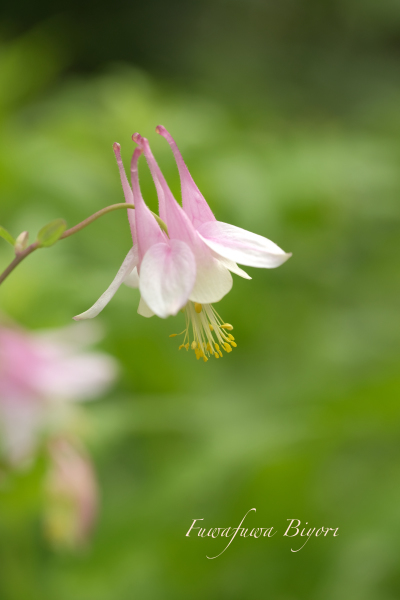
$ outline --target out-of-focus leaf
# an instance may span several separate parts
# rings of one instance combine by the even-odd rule
[[[65,219],[56,219],[46,225],[40,230],[38,234],[37,239],[39,243],[39,247],[49,247],[55,244],[59,239],[65,230],[67,226]]]
[[[16,241],[6,229],[0,226],[0,237],[1,237],[7,241],[7,242],[13,246],[15,246]]]

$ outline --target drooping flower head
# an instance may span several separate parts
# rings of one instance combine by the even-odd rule
[[[102,353],[85,351],[85,346],[98,340],[98,328],[88,324],[81,324],[59,330],[31,333],[12,325],[0,324],[0,452],[3,464],[7,465],[7,471],[29,467],[39,451],[46,454],[48,469],[43,490],[45,532],[49,541],[56,546],[78,547],[88,541],[96,519],[98,495],[95,473],[89,456],[81,445],[76,430],[82,413],[76,409],[74,402],[91,399],[104,392],[114,380],[117,372],[116,362],[109,356]]]
[[[123,281],[132,287],[139,287],[141,297],[138,313],[148,317],[154,314],[162,318],[176,314],[181,309],[185,312],[186,328],[182,333],[184,338],[180,348],[193,349],[197,357],[207,361],[209,356],[222,357],[222,350],[229,353],[236,344],[233,335],[227,332],[233,328],[230,324],[224,323],[212,305],[222,299],[232,288],[232,272],[248,280],[250,276],[238,266],[236,262],[253,267],[275,268],[291,257],[268,239],[231,225],[217,221],[190,174],[173,138],[163,126],[157,126],[156,131],[166,138],[172,149],[177,162],[181,180],[182,206],[175,199],[151,151],[148,141],[138,133],[132,136],[138,147],[132,156],[131,171],[131,189],[121,161],[119,144],[114,144],[122,185],[127,203],[134,201],[136,214],[129,217],[132,234],[133,246],[111,285],[91,309],[74,318],[78,320],[96,316],[109,301]],[[147,161],[157,190],[160,217],[154,216],[145,204],[140,191],[137,164],[142,151]],[[168,236],[160,225],[160,219],[164,222]]]
[[[168,140],[176,158],[181,180],[182,208],[175,199],[151,151],[148,141],[138,134],[134,134],[133,139],[143,151],[154,179],[159,199],[159,206],[165,217],[170,237],[184,239],[191,248],[196,259],[197,273],[196,283],[185,309],[186,325],[184,332],[184,341],[180,348],[191,348],[196,351],[196,356],[206,361],[209,356],[222,357],[221,348],[229,353],[236,345],[233,335],[226,332],[233,327],[223,322],[212,305],[219,300],[231,289],[232,281],[229,270],[246,279],[251,279],[236,263],[236,261],[251,266],[270,268],[278,266],[290,258],[278,246],[266,238],[239,228],[217,221],[207,203],[193,180],[173,139],[164,127],[158,126],[155,130]]]

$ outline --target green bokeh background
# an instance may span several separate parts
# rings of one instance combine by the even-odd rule
[[[188,3],[151,1],[145,5],[124,2],[113,11],[105,4],[70,4],[58,12],[45,2],[8,5],[2,16],[0,55],[0,220],[15,235],[28,228],[32,238],[47,221],[63,216],[71,226],[106,205],[124,201],[111,143],[120,141],[126,165],[134,148],[130,136],[136,130],[147,137],[173,191],[179,197],[179,178],[170,148],[153,130],[163,123],[175,137],[193,176],[218,219],[265,235],[294,256],[278,270],[248,269],[252,282],[234,276],[234,288],[216,307],[225,320],[233,324],[238,348],[220,361],[196,362],[193,353],[180,352],[169,334],[183,329],[183,317],[145,319],[137,315],[138,292],[123,286],[99,318],[107,335],[99,346],[121,362],[121,378],[109,396],[87,406],[86,442],[95,462],[101,490],[101,514],[90,548],[81,553],[53,552],[41,535],[41,463],[0,488],[0,600],[106,600],[155,599],[394,600],[400,596],[400,327],[399,323],[400,155],[400,8],[396,2],[324,1],[263,2],[238,0]],[[93,303],[112,280],[131,244],[126,215],[121,211],[108,215],[75,236],[29,257],[0,289],[1,309],[30,329],[64,326]],[[219,559],[207,560],[222,550],[221,540],[184,536],[194,518],[203,518],[204,527],[236,526],[251,507],[258,509],[245,520],[248,527],[273,526],[279,531],[272,539],[236,539]],[[302,545],[282,535],[292,517],[316,527],[339,527],[339,537],[312,538],[299,553],[290,552]],[[156,210],[156,194],[144,160],[140,167],[142,191],[151,209]],[[0,248],[0,263],[4,268],[13,256],[4,241]]]

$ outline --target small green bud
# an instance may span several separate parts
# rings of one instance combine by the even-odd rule
[[[49,247],[53,245],[58,241],[65,230],[67,226],[65,219],[56,219],[43,227],[39,232],[37,238],[39,248],[44,247]]]
[[[15,251],[16,255],[17,255],[24,251],[26,248],[28,244],[29,232],[25,231],[18,236],[15,242]]]

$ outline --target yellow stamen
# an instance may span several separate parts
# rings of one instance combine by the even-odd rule
[[[203,358],[204,363],[212,356],[219,358],[223,358],[223,351],[229,353],[237,346],[232,335],[228,331],[232,330],[233,326],[228,323],[224,323],[211,304],[202,304],[189,301],[184,309],[186,324],[184,331],[179,334],[170,334],[170,337],[175,337],[184,333],[183,343],[179,346],[179,350],[184,348],[188,351],[190,347],[194,352],[197,359]]]

